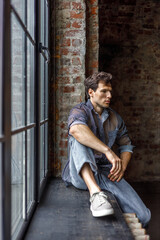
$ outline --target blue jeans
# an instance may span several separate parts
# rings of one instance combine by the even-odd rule
[[[101,189],[106,190],[112,193],[116,198],[121,208],[124,213],[135,213],[143,225],[144,228],[150,220],[151,216],[150,210],[147,208],[133,188],[122,178],[120,182],[113,182],[109,180],[108,175],[111,169],[111,165],[106,158],[105,163],[100,159],[96,159],[92,149],[83,145],[78,142],[75,138],[71,137],[69,141],[72,141],[68,144],[70,145],[69,154],[69,173],[70,177],[69,182],[77,188],[87,190],[87,187],[84,181],[80,176],[80,172],[85,162],[89,164],[94,174],[97,183]]]

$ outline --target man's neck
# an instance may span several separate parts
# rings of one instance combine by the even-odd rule
[[[98,105],[97,104],[92,102],[92,99],[90,99],[91,102],[95,111],[99,114],[100,117],[102,113],[104,108]]]

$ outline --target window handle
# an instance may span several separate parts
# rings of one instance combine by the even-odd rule
[[[46,51],[48,55],[47,63],[51,63],[50,62],[51,55],[49,50],[48,47],[42,45],[42,43],[39,43],[39,52],[42,53],[44,51]]]

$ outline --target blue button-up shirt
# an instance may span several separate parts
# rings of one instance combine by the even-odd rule
[[[98,114],[94,109],[92,104],[90,100],[89,99],[86,103],[82,103],[77,105],[71,110],[68,121],[68,130],[69,130],[71,126],[78,124],[83,124],[88,126],[95,135],[96,136],[104,143],[109,147],[112,148],[112,147],[115,142],[118,146],[118,148],[120,153],[125,152],[123,151],[132,152],[133,150],[134,145],[131,145],[131,141],[128,135],[127,129],[124,123],[124,122],[118,113],[116,113],[113,109],[109,108],[105,108],[102,113],[101,118],[100,118]],[[70,138],[70,133],[69,136]]]
[[[69,132],[71,126],[78,124],[82,124],[88,126],[97,138],[98,138],[110,148],[115,144],[119,146],[118,147],[119,153],[126,152],[131,152],[132,154],[134,146],[131,143],[131,141],[128,135],[127,129],[124,122],[118,113],[116,113],[113,109],[109,108],[105,108],[102,113],[100,118],[98,113],[94,110],[93,106],[90,100],[89,100],[85,103],[81,103],[77,105],[71,110],[68,121],[68,128],[69,138],[71,138],[72,137]],[[96,151],[94,151],[95,158],[98,159],[103,159],[107,157],[103,154]],[[68,141],[68,144],[70,144],[70,141]],[[69,150],[71,146],[68,146]],[[62,173],[65,174],[65,171]],[[68,162],[69,164],[69,160],[68,158]],[[67,155],[70,156],[70,154]]]

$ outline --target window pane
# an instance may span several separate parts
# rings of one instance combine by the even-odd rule
[[[2,240],[2,143],[0,143],[0,240]]]
[[[2,132],[2,62],[3,62],[2,58],[2,54],[3,44],[2,46],[3,42],[2,44],[3,34],[3,16],[2,12],[3,8],[3,1],[0,1],[0,136]]]
[[[40,130],[40,135],[41,133],[40,140],[40,182],[44,177],[44,145],[45,147],[44,143],[44,139],[45,141],[44,136],[44,125],[41,125]]]
[[[45,105],[44,100],[45,100],[44,97],[45,88],[44,85],[44,63],[45,61],[42,55],[41,56],[40,60],[41,64],[40,62],[41,69],[40,80],[41,80],[40,84],[41,92],[41,102],[40,100],[41,108],[40,106],[41,110],[41,120],[44,120],[44,103]]]
[[[46,13],[45,26],[45,32],[46,30],[45,35],[45,46],[48,47],[48,5],[47,1],[45,1],[46,5],[45,11]]]
[[[34,144],[34,129],[30,129],[32,130],[28,130],[27,135],[27,211],[29,211],[31,205],[34,199],[34,151],[35,153]]]
[[[12,217],[11,221],[12,219],[11,225],[12,223],[12,236],[18,232],[20,228],[23,221],[24,201],[24,191],[25,187],[24,185],[25,165],[25,138],[24,140],[25,135],[23,131],[22,133],[12,136],[12,146],[11,165],[11,181],[12,187],[11,185],[12,195],[11,201]]]
[[[30,41],[31,40],[27,39],[27,123],[33,123],[34,121],[34,70],[35,66],[34,63],[34,47]]]
[[[45,118],[48,118],[48,65],[46,61],[45,64]]]
[[[45,176],[47,174],[48,170],[48,123],[46,123],[45,126]]]
[[[25,0],[12,0],[11,2],[13,6],[19,15],[22,21],[24,22],[25,16]]]
[[[19,127],[24,125],[24,105],[25,101],[24,92],[24,61],[25,57],[24,44],[24,33],[21,27],[13,14],[12,13],[11,32],[12,36],[11,43],[11,61],[12,87],[12,129]]]
[[[41,9],[41,20],[40,25],[41,23],[40,30],[41,31],[40,38],[40,42],[43,44],[41,45],[45,45],[44,38],[44,27],[45,29],[44,20],[44,0],[42,0],[40,1]]]
[[[28,0],[27,3],[27,27],[29,32],[33,39],[35,38],[34,33],[34,28],[35,20],[34,22],[35,16],[35,5],[34,0]]]

